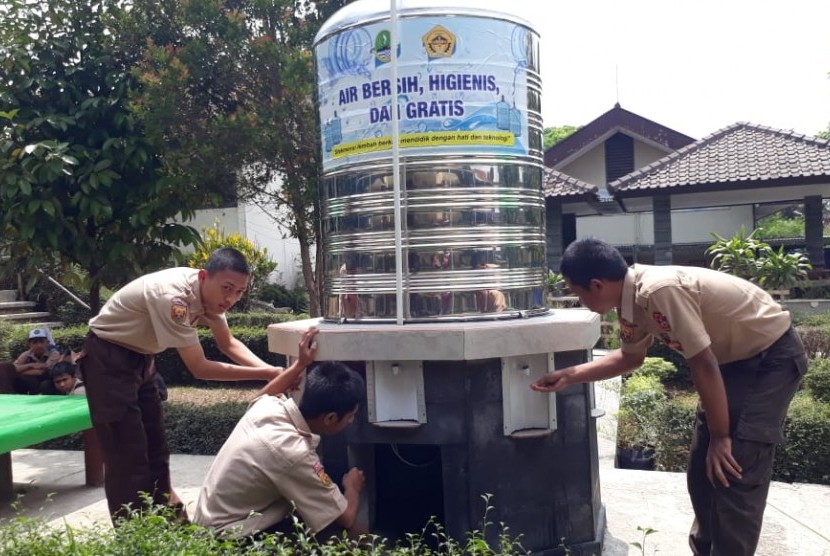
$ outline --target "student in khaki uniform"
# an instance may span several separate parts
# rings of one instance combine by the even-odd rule
[[[689,539],[694,555],[740,556],[754,554],[758,542],[772,470],[775,446],[782,441],[782,425],[790,402],[806,370],[807,360],[800,338],[791,326],[790,316],[766,292],[750,282],[712,270],[692,267],[635,265],[629,269],[621,255],[611,246],[597,239],[582,239],[571,244],[562,256],[561,271],[571,289],[588,309],[601,314],[618,308],[622,348],[594,361],[551,372],[530,387],[540,392],[557,392],[571,385],[615,377],[640,366],[654,338],[682,354],[687,359],[700,400],[687,473],[688,487],[695,515]]]
[[[45,328],[35,328],[29,332],[27,343],[28,349],[22,353],[14,362],[17,375],[14,381],[15,389],[20,394],[50,394],[54,393],[49,376],[49,372],[54,365],[61,360],[61,355],[58,349],[50,345],[49,333]]]
[[[156,504],[169,503],[177,508],[179,518],[185,521],[188,517],[171,487],[169,467],[169,451],[163,425],[163,415],[155,375],[154,354],[175,347],[191,374],[202,380],[272,380],[284,370],[265,363],[232,335],[224,314],[241,298],[248,286],[251,272],[245,257],[237,250],[225,248],[213,252],[203,269],[173,268],[149,274],[132,281],[113,295],[89,324],[90,328],[79,363],[86,390],[93,425],[102,446],[106,468],[105,491],[113,523],[129,515],[125,505],[138,510],[142,504],[140,493],[148,493]],[[209,326],[218,348],[236,364],[207,360],[200,344],[196,327],[200,324]],[[303,366],[313,361],[307,349],[302,349],[294,366]]]
[[[249,408],[219,452],[207,474],[199,496],[194,517],[195,522],[235,536],[247,536],[260,532],[286,531],[285,520],[294,505],[305,524],[316,534],[333,524],[356,533],[363,531],[356,523],[360,493],[364,484],[363,472],[353,467],[343,477],[344,493],[340,491],[326,473],[316,452],[321,435],[338,434],[352,422],[365,390],[363,378],[342,363],[324,362],[308,371],[299,405],[283,394],[302,370],[294,367],[267,385]]]

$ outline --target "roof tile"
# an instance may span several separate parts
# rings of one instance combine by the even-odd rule
[[[687,186],[753,181],[763,181],[813,176],[830,178],[830,141],[744,122],[739,122],[715,132],[613,182],[608,187],[614,194],[622,196],[644,190],[663,189],[677,190]]]

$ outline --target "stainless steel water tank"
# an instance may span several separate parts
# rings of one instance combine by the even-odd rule
[[[323,25],[315,40],[324,175],[323,226],[327,304],[323,312],[327,320],[390,321],[396,319],[396,276],[393,181],[393,118],[398,115],[404,317],[407,322],[528,316],[543,313],[546,276],[544,218],[541,99],[537,33],[527,21],[502,11],[475,9],[470,3],[399,0],[397,38],[397,82],[392,86],[390,1],[360,0],[341,9]]]

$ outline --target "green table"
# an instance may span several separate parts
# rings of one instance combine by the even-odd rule
[[[0,498],[9,499],[13,496],[10,452],[16,449],[23,448],[79,431],[84,431],[86,478],[86,484],[97,486],[103,483],[103,466],[100,448],[92,428],[86,396],[37,396],[6,394],[0,394]]]

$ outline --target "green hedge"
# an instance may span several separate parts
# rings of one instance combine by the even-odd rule
[[[269,353],[266,330],[267,324],[308,318],[304,315],[258,313],[245,317],[243,313],[239,313],[240,316],[231,317],[230,321],[253,323],[259,323],[251,326],[230,326],[233,335],[248,346],[255,354],[268,363],[276,365],[285,365],[285,356]],[[206,384],[205,381],[196,380],[186,368],[175,349],[169,349],[156,356],[157,369],[169,385],[185,385]],[[88,330],[86,326],[77,326],[53,329],[53,334],[56,344],[63,348],[70,348],[76,351],[81,349]],[[15,326],[7,333],[6,350],[9,354],[9,358],[13,358],[27,349],[26,341],[28,332],[33,326]],[[230,362],[218,349],[209,329],[203,328],[197,331],[207,359]],[[3,335],[0,330],[0,342]]]
[[[165,415],[165,427],[171,453],[207,455],[215,455],[229,435],[262,384],[226,383],[213,383],[213,387],[170,387],[168,401],[162,404]],[[83,446],[80,433],[51,440],[32,447],[41,449],[64,450],[81,450]]]
[[[215,455],[219,450],[247,409],[247,403],[229,401],[213,405],[197,406],[187,403],[174,402],[165,404],[165,425],[171,453],[205,455]]]
[[[805,392],[800,392],[791,405],[784,426],[785,442],[777,448],[772,480],[823,484],[830,484],[830,403],[818,401]],[[656,431],[656,465],[659,470],[680,472],[685,471],[695,419],[696,395],[690,394],[671,399],[661,406],[660,410],[652,415],[647,426]]]

